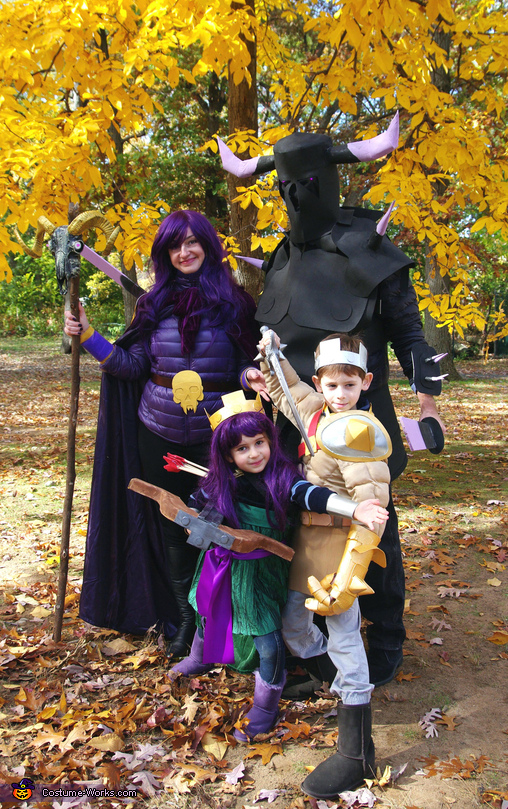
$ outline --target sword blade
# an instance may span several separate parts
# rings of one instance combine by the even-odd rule
[[[314,451],[290,391],[279,361],[278,351],[273,346],[273,335],[272,342],[265,352],[267,362],[272,370],[276,375],[289,405],[297,426],[308,449],[311,456],[316,455]],[[261,332],[268,331],[267,327],[261,327]]]
[[[138,299],[146,291],[104,258],[84,244],[80,252],[83,257],[97,268],[103,272],[128,292]]]

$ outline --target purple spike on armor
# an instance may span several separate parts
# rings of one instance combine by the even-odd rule
[[[258,259],[251,257],[247,257],[238,255],[234,255],[236,259],[240,259],[248,263],[257,268],[261,268],[264,262],[262,259]]]
[[[382,236],[385,235],[388,225],[395,203],[396,202],[392,202],[388,210],[378,222],[376,228],[377,233]]]

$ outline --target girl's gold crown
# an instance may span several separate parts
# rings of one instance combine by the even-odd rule
[[[220,423],[232,416],[244,412],[258,412],[263,410],[263,407],[259,393],[255,399],[246,399],[243,389],[231,393],[225,394],[221,397],[224,405],[225,406],[211,415],[207,414],[212,430],[215,430]]]

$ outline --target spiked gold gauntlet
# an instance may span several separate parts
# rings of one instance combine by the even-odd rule
[[[364,580],[369,564],[373,560],[382,567],[386,567],[386,560],[384,552],[377,547],[381,538],[375,533],[363,526],[355,524],[349,531],[344,553],[341,559],[336,573],[327,575],[321,582],[314,576],[308,577],[308,589],[313,597],[306,599],[305,604],[306,608],[321,615],[334,615],[342,613],[349,609],[359,595],[366,595],[374,592]]]

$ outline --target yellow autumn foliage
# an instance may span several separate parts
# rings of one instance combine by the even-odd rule
[[[399,149],[380,165],[375,182],[370,181],[366,202],[383,208],[395,199],[394,224],[415,234],[418,241],[429,249],[440,273],[450,279],[449,295],[432,296],[423,278],[415,282],[422,305],[444,326],[461,332],[471,324],[485,324],[485,316],[471,296],[470,270],[480,265],[469,245],[471,235],[480,232],[508,241],[508,160],[506,147],[508,68],[508,19],[502,4],[494,1],[417,0],[343,0],[322,5],[306,0],[267,0],[252,10],[240,0],[176,0],[171,4],[157,0],[79,0],[15,0],[0,4],[0,122],[2,130],[0,153],[0,278],[10,277],[5,253],[18,249],[10,237],[15,222],[22,232],[44,212],[54,221],[66,222],[68,203],[100,198],[106,170],[116,161],[115,130],[132,140],[145,134],[160,111],[153,89],[161,82],[173,87],[184,81],[190,87],[209,72],[231,77],[233,84],[250,80],[248,42],[256,41],[258,79],[270,96],[259,139],[253,131],[236,132],[228,143],[241,158],[270,153],[273,143],[296,128],[313,130],[329,110],[328,123],[347,142],[374,136],[384,129],[396,109],[402,117]],[[271,174],[256,181],[239,180],[238,203],[245,207],[255,205],[258,219],[251,246],[270,253],[288,222]],[[109,210],[110,220],[123,226],[117,244],[126,266],[142,265],[157,225],[161,207],[148,207],[140,198],[122,210]],[[301,46],[296,48],[291,38],[291,25],[300,33]],[[192,56],[183,67],[181,54]],[[212,140],[202,147],[217,150]]]

